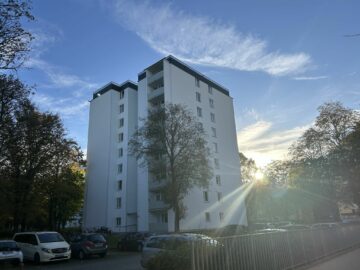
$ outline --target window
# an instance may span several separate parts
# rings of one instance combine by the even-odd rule
[[[217,185],[221,185],[221,179],[220,175],[216,175],[216,183]]]
[[[199,107],[197,107],[197,113],[198,117],[202,117],[202,109]]]
[[[200,87],[200,80],[197,78],[195,78],[195,85],[198,87]]]
[[[119,126],[120,128],[124,126],[124,120],[122,117],[119,121]]]
[[[124,91],[121,91],[120,94],[120,99],[123,99],[124,97]]]
[[[223,212],[219,212],[219,217],[220,221],[223,221],[224,219],[224,213]]]
[[[159,213],[157,216],[157,223],[161,223],[165,224],[163,223],[168,223],[168,216],[166,212],[164,213]]]
[[[119,107],[119,113],[123,113],[124,111],[124,104],[121,104]]]
[[[116,220],[116,225],[117,227],[121,226],[121,217],[117,217]]]
[[[207,202],[209,201],[208,191],[204,191],[203,193],[204,201]]]
[[[206,222],[210,222],[210,213],[209,212],[205,212],[205,218]]]
[[[119,198],[116,198],[116,208],[119,208],[117,209],[121,208],[122,202],[121,197],[117,197]]]
[[[212,137],[217,137],[216,134],[216,129],[213,127],[211,128],[212,132]]]
[[[168,223],[168,217],[167,213],[162,213],[161,216],[161,222],[164,223]]]
[[[201,102],[201,96],[199,92],[196,92],[196,101]]]
[[[214,113],[210,113],[211,121],[211,122],[215,122],[215,114]]]
[[[162,196],[161,192],[157,192],[155,195],[156,201],[161,201],[162,200]]]
[[[119,180],[118,183],[118,190],[122,190],[122,180]]]
[[[208,86],[208,93],[211,94],[213,93],[212,87],[209,85]]]
[[[119,157],[123,157],[123,148],[119,148],[118,152],[119,150],[118,155]]]
[[[219,160],[215,158],[214,160],[215,168],[218,169],[219,169]]]
[[[120,133],[119,136],[118,140],[120,141],[118,142],[123,142],[124,138],[124,134],[122,133]]]
[[[122,173],[123,171],[123,164],[118,164],[118,173]]]
[[[200,122],[197,123],[198,127],[198,128],[203,129],[203,124]]]
[[[221,192],[217,192],[217,197],[218,201],[221,201],[222,197],[222,193]]]
[[[218,153],[218,147],[217,143],[213,143],[214,147],[214,152],[217,153]]]
[[[214,100],[210,98],[209,101],[209,106],[212,108],[214,108]]]

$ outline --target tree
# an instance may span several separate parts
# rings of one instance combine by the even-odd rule
[[[266,179],[271,183],[274,185],[282,185],[286,186],[288,184],[290,176],[289,175],[290,173],[291,163],[292,162],[288,161],[275,160],[266,166],[264,174]]]
[[[15,113],[23,104],[27,102],[30,94],[30,89],[26,86],[18,79],[11,75],[0,75],[0,167],[3,159],[3,153],[6,142],[9,137],[6,131],[9,129],[5,127],[10,124],[14,119]]]
[[[147,118],[143,120],[142,126],[137,129],[129,143],[130,153],[140,160],[142,165],[146,165],[151,175],[158,181],[163,183],[161,190],[164,196],[164,200],[174,212],[174,216],[175,231],[180,231],[180,221],[184,216],[186,211],[183,200],[192,187],[207,187],[210,179],[212,175],[212,171],[209,165],[209,151],[207,147],[204,130],[195,119],[191,112],[183,105],[173,104],[166,105],[149,111]]]
[[[0,69],[16,69],[22,65],[29,51],[29,47],[30,43],[33,38],[30,32],[26,31],[21,24],[21,19],[33,20],[34,18],[30,12],[29,2],[20,0],[2,0],[0,3]]]
[[[258,169],[254,160],[250,158],[247,158],[244,154],[240,152],[239,155],[240,159],[241,171],[241,176],[242,182],[247,183],[251,182],[255,180],[255,175],[258,170]]]
[[[51,179],[58,177],[62,174],[67,175],[69,166],[74,160],[70,154],[73,149],[65,137],[65,132],[61,121],[58,115],[40,112],[30,101],[26,101],[15,112],[14,117],[6,127],[6,131],[9,136],[6,145],[6,151],[4,151],[4,161],[0,169],[0,192],[7,202],[14,230],[18,230],[20,224],[23,231],[30,223],[36,226],[43,223],[48,212],[44,207],[51,196],[44,194],[43,190],[50,190],[50,186],[56,189],[57,185],[53,185]],[[66,190],[60,188],[50,191],[64,196]],[[66,201],[58,202],[65,205]],[[58,176],[53,172],[58,170]]]
[[[339,215],[337,203],[341,199],[340,195],[343,189],[344,183],[344,179],[339,176],[339,172],[332,169],[338,165],[340,159],[333,154],[342,149],[344,140],[353,132],[359,119],[359,115],[356,111],[343,107],[341,103],[337,102],[330,102],[319,107],[319,114],[313,126],[306,131],[292,147],[290,150],[292,158],[292,168],[291,172],[292,178],[292,184],[307,191],[315,197],[322,198],[321,202],[314,204],[314,212],[317,217],[324,218],[324,212],[336,219]]]
[[[291,147],[290,151],[293,159],[299,160],[314,159],[328,155],[331,151],[340,146],[341,142],[353,131],[360,118],[359,113],[352,109],[346,108],[339,102],[328,102],[318,108],[319,114],[316,119],[315,124],[305,132],[295,144]]]
[[[49,229],[60,229],[61,226],[65,225],[66,221],[80,210],[83,199],[84,177],[84,173],[79,164],[82,162],[82,153],[75,142],[64,137],[61,133],[56,142],[55,140],[53,146],[54,150],[52,159],[49,162],[48,168],[41,178],[39,182],[38,188],[44,198],[46,198],[46,205],[43,206],[47,209],[48,222],[47,225]]]

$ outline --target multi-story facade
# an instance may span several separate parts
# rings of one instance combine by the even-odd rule
[[[86,185],[84,223],[85,228],[105,226],[114,231],[174,231],[174,214],[164,203],[159,188],[162,182],[155,181],[146,168],[139,166],[134,158],[128,155],[127,144],[136,127],[142,124],[140,120],[146,118],[149,108],[166,103],[183,104],[196,115],[207,134],[208,147],[212,150],[212,163],[214,176],[207,189],[193,188],[183,201],[187,209],[185,218],[180,221],[180,230],[212,229],[230,225],[247,225],[246,212],[241,192],[240,164],[236,136],[233,103],[228,90],[191,68],[172,56],[168,56],[138,74],[138,84],[128,81],[120,85],[112,82],[95,92],[90,106],[89,133],[87,157],[88,161],[88,171]]]

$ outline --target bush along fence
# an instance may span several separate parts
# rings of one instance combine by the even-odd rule
[[[252,270],[271,270],[294,269],[331,255],[359,245],[360,243],[360,225],[352,225],[329,229],[302,230],[237,236],[219,238],[216,240],[206,240],[196,241],[192,243],[191,270],[237,270],[241,269]]]

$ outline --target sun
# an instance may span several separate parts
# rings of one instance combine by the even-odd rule
[[[258,181],[262,181],[264,179],[264,175],[261,171],[257,171],[254,176],[255,176],[255,180]]]

